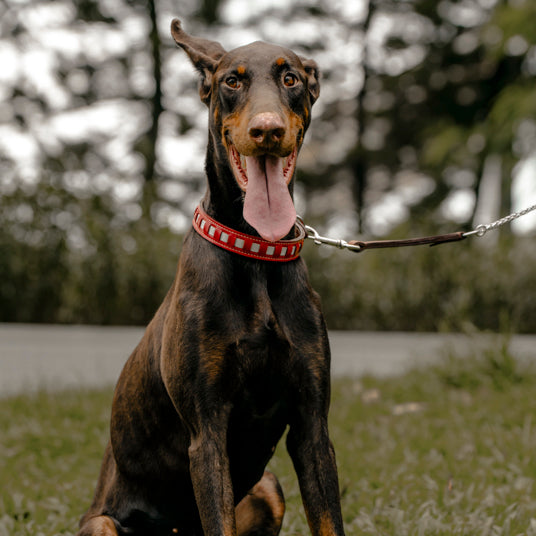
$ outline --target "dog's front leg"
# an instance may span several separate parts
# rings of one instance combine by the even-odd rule
[[[236,527],[234,501],[227,451],[227,433],[228,411],[224,408],[219,410],[216,415],[211,415],[211,422],[202,424],[192,440],[189,449],[190,470],[193,487],[204,533],[207,536],[236,536]]]
[[[327,416],[324,411],[316,412],[313,408],[308,408],[304,411],[300,412],[296,420],[291,425],[287,439],[287,447],[292,459],[298,478],[303,502],[311,532],[313,536],[344,535],[341,511],[339,488],[334,450],[328,435]]]

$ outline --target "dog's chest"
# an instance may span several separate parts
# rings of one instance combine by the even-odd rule
[[[241,401],[255,416],[265,416],[274,410],[288,389],[289,373],[288,367],[292,359],[291,345],[276,318],[273,314],[267,314],[262,322],[253,322],[236,343],[232,366],[236,383],[239,388]]]
[[[273,315],[267,315],[265,321],[252,324],[243,332],[236,342],[235,351],[236,365],[242,375],[255,377],[262,375],[279,375],[282,371],[282,358],[290,358],[291,347],[290,343]]]

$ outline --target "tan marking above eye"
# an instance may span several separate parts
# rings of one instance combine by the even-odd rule
[[[277,59],[276,62],[277,65],[280,66],[284,65],[286,62],[284,58],[281,57]]]
[[[237,68],[237,72],[240,76],[241,75],[245,74],[246,70],[245,66],[241,65]]]

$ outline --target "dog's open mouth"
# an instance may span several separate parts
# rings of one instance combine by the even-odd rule
[[[292,178],[296,161],[297,151],[296,146],[288,157],[277,157],[269,155],[262,155],[254,157],[248,157],[240,154],[234,145],[230,145],[229,152],[231,163],[236,180],[240,188],[245,192],[247,189],[249,180],[247,171],[248,167],[248,159],[250,162],[250,167],[252,159],[261,160],[268,158],[277,158],[283,162],[281,162],[285,181],[287,185]]]
[[[296,214],[293,202],[288,187],[294,173],[297,155],[297,148],[296,146],[288,157],[280,157],[268,154],[256,156],[245,156],[240,154],[234,145],[229,145],[229,157],[235,178],[240,188],[245,191],[243,217],[265,239],[269,241],[276,241],[286,236],[295,224]]]

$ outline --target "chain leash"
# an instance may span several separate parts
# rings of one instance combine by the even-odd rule
[[[535,210],[536,210],[536,204],[517,212],[513,213],[494,222],[487,224],[480,224],[472,231],[463,234],[466,236],[476,235],[477,237],[481,237],[485,235],[489,230],[494,230]]]

